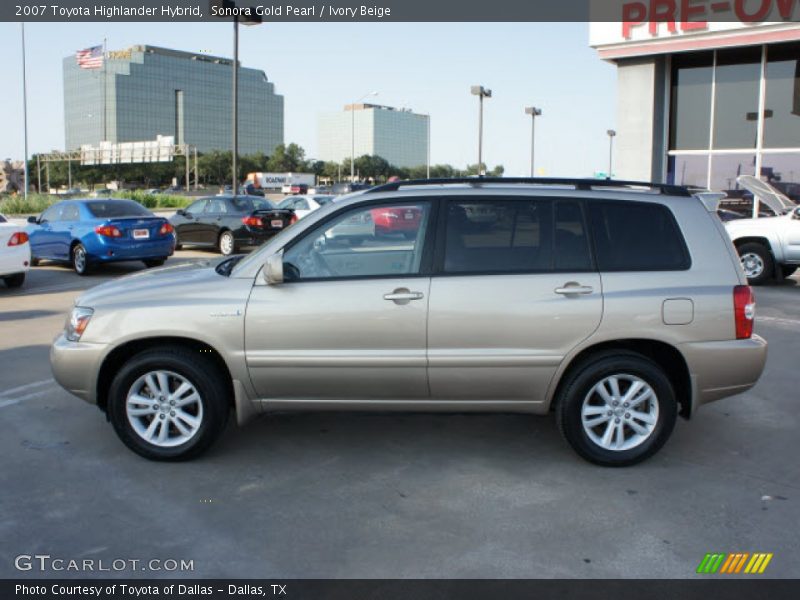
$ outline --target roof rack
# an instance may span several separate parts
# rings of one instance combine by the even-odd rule
[[[647,188],[666,195],[689,197],[693,194],[684,186],[659,183],[629,181],[609,179],[553,178],[494,177],[457,177],[455,178],[438,178],[396,181],[378,186],[365,191],[365,193],[371,193],[396,191],[402,187],[453,184],[469,184],[473,185],[490,184],[518,184],[574,186],[575,190],[589,191],[595,188],[607,187],[612,188]]]

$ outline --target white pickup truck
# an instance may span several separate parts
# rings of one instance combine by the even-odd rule
[[[782,278],[791,276],[800,265],[800,206],[772,186],[753,176],[744,175],[737,178],[737,182],[754,195],[754,212],[757,216],[759,203],[765,203],[777,216],[731,220],[724,224],[739,254],[744,271],[750,285],[759,285],[773,278]]]

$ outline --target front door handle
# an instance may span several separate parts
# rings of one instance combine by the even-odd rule
[[[418,300],[423,298],[424,294],[420,292],[411,291],[406,288],[399,288],[390,293],[384,294],[383,298],[389,301],[393,301],[397,304],[406,304],[412,300]]]
[[[563,287],[559,287],[554,290],[554,293],[567,296],[576,295],[585,295],[593,293],[593,286],[583,286],[576,282],[567,282]]]

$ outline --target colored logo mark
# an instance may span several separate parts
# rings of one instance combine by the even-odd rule
[[[762,574],[773,557],[773,553],[707,553],[695,571],[699,574],[737,574],[741,573],[748,574]]]

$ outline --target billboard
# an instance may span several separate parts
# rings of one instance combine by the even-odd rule
[[[81,159],[81,165],[96,165],[130,163],[171,162],[175,155],[175,149],[174,136],[162,136],[158,135],[156,140],[117,143],[109,142],[100,142],[99,146],[82,145],[80,149]]]

